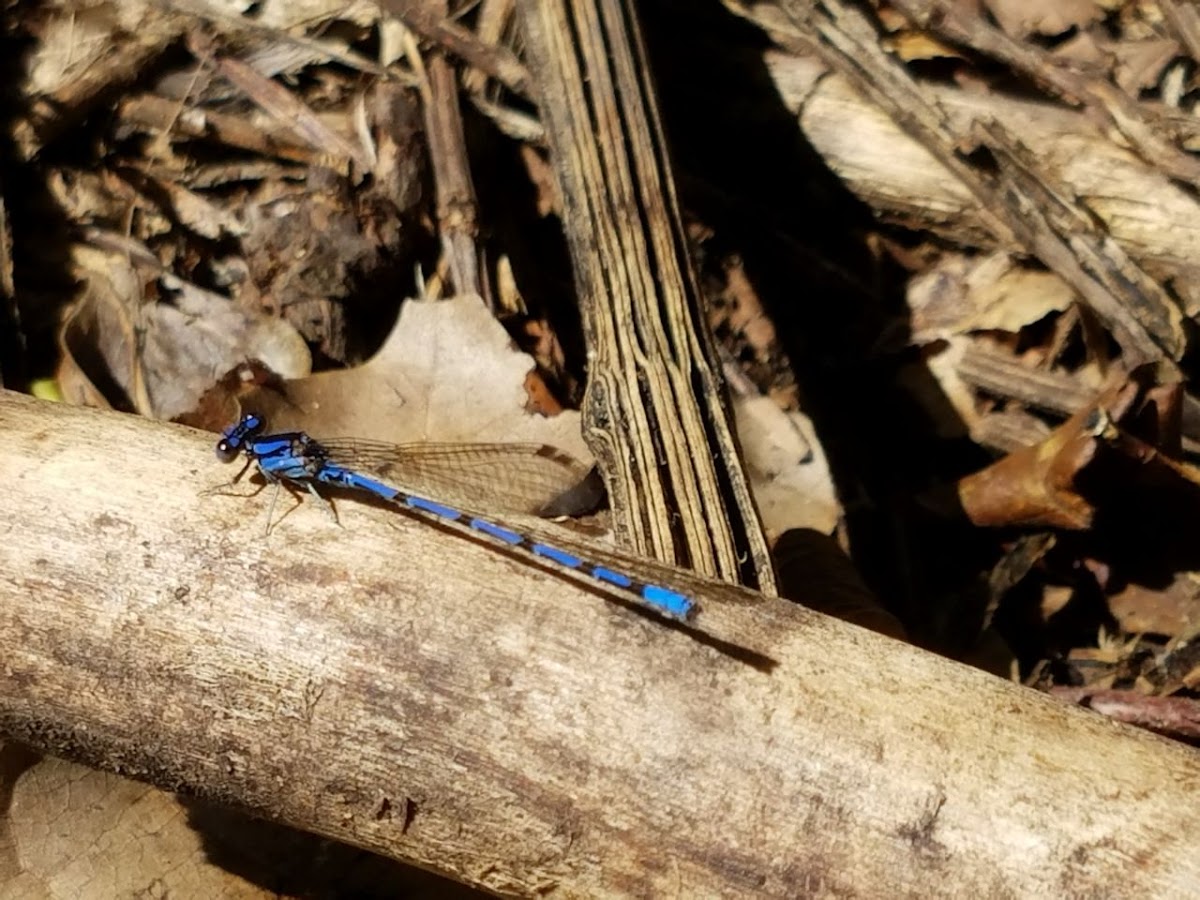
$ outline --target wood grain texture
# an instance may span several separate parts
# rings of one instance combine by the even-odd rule
[[[1200,204],[1193,194],[1109,139],[1085,114],[1044,103],[1015,99],[999,94],[925,85],[925,89],[956,131],[967,134],[973,120],[995,120],[1017,135],[1047,170],[1102,221],[1106,229],[1141,265],[1160,279],[1197,280],[1196,260],[1200,255]],[[961,245],[1018,250],[1017,244],[1000,245],[981,214],[981,206],[964,183],[956,178],[920,142],[906,134],[888,114],[857,91],[845,77],[827,70],[816,58],[770,50],[764,59],[787,107],[797,113],[800,130],[844,183],[885,219],[916,231],[930,230]]]
[[[392,512],[343,499],[340,529],[313,503],[301,505],[264,538],[265,493],[255,500],[200,495],[229,474],[211,455],[212,436],[124,415],[53,405],[0,394],[0,471],[5,487],[0,563],[0,729],[59,755],[242,806],[500,892],[524,895],[755,896],[921,894],[1183,896],[1200,884],[1198,754],[860,629],[735,588],[678,574],[671,583],[696,589],[705,603],[694,634],[671,628],[554,577]],[[761,655],[756,666],[729,650],[732,644]]]
[[[739,455],[719,365],[687,249],[666,148],[633,4],[625,0],[584,0],[544,3],[531,0],[517,4],[529,63],[538,85],[538,101],[562,198],[564,227],[571,253],[588,351],[588,385],[583,408],[584,436],[600,465],[613,506],[615,531],[621,544],[648,556],[774,594],[776,586],[768,548]]]

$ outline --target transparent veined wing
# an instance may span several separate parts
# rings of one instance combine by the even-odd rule
[[[331,462],[375,476],[397,488],[422,496],[474,509],[537,515],[570,515],[591,510],[599,500],[598,492],[589,482],[590,467],[550,445],[530,443],[423,443],[397,444],[357,439],[317,440]]]

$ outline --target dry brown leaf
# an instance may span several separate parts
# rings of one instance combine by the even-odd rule
[[[1182,49],[1177,41],[1167,38],[1151,38],[1140,41],[1124,41],[1115,43],[1112,49],[1118,60],[1115,74],[1118,85],[1124,90],[1135,95],[1139,90],[1156,86],[1160,81],[1163,71],[1170,62],[1180,55]]]
[[[286,401],[266,391],[246,398],[245,405],[266,415],[273,431],[300,428],[324,436],[344,435],[393,443],[426,442],[532,442],[552,445],[589,464],[592,458],[582,439],[578,413],[567,412],[550,419],[528,414],[525,377],[535,367],[529,355],[515,350],[507,333],[478,297],[460,297],[441,301],[410,300],[403,305],[399,319],[380,351],[362,366],[346,370],[320,373],[288,384]]]
[[[1048,3],[1044,0],[985,0],[985,4],[1005,32],[1016,38],[1023,38],[1033,33],[1049,36],[1057,36],[1075,28],[1082,28],[1103,18],[1103,10],[1092,0],[1056,0]]]
[[[951,58],[964,59],[961,51],[929,34],[917,31],[904,31],[886,39],[883,44],[900,59],[906,61]]]
[[[1200,572],[1177,572],[1168,585],[1151,587],[1133,583],[1125,584],[1122,589],[1108,597],[1109,609],[1124,633],[1153,634],[1175,637],[1194,631],[1200,624]]]
[[[103,70],[127,41],[150,42],[172,31],[162,30],[166,16],[160,5],[139,0],[115,4],[97,3],[85,6],[72,2],[51,3],[41,26],[28,65],[29,78],[24,89],[30,96],[51,95],[67,89],[71,84],[96,75],[98,70]]]
[[[184,18],[162,4],[141,2],[78,4],[58,1],[39,6],[36,16],[25,16],[20,24],[33,37],[27,62],[22,62],[22,70],[30,73],[22,91],[21,116],[11,126],[11,136],[20,156],[28,160],[95,109],[107,113],[112,87],[135,80],[176,41],[187,25]]]
[[[1076,481],[1079,473],[1094,461],[1097,451],[1097,440],[1087,427],[1089,410],[1083,410],[1058,428],[1041,444],[1015,451],[982,470],[960,480],[958,490],[960,504],[969,520],[977,526],[1047,527],[1080,530],[1091,527],[1095,516],[1095,507],[1077,490]]]
[[[520,156],[534,190],[536,210],[539,216],[548,216],[557,212],[561,206],[561,198],[558,193],[558,188],[552,167],[542,153],[527,145],[521,145]]]
[[[94,898],[215,898],[245,900],[351,896],[365,900],[406,896],[478,897],[477,891],[342,844],[234,812],[186,800],[137,782],[36,753],[18,744],[0,742],[0,811],[0,900],[90,900]]]
[[[737,430],[745,464],[756,503],[769,539],[773,540],[789,529],[805,528],[828,535],[833,532],[841,518],[843,511],[838,500],[826,457],[810,420],[801,413],[784,411],[769,397],[735,398],[734,406]]]
[[[975,393],[959,374],[958,369],[961,361],[971,343],[970,339],[960,336],[951,336],[942,344],[928,348],[921,361],[909,369],[902,370],[900,377],[901,383],[913,399],[924,408],[939,437],[951,439],[974,433],[981,421]]]
[[[1112,64],[1111,49],[1111,41],[1100,41],[1095,33],[1089,30],[1079,32],[1061,43],[1054,49],[1052,56],[1055,61],[1061,63],[1078,72],[1099,75],[1106,73]]]
[[[779,353],[777,335],[774,323],[763,307],[762,301],[740,258],[729,258],[723,265],[726,281],[719,306],[715,304],[710,319],[715,330],[722,332],[725,328],[739,339],[744,341],[756,356],[763,357]],[[723,316],[724,323],[716,316],[718,312]]]
[[[120,897],[220,897],[229,900],[279,897],[275,891],[268,891],[207,861],[201,837],[188,826],[187,814],[174,797],[149,786],[52,758],[44,758],[18,773],[3,773],[13,779],[0,785],[0,794],[9,794],[9,808],[0,811],[0,831],[11,849],[0,865],[0,899],[13,900]]]
[[[227,299],[164,275],[161,281],[173,294],[170,300],[149,304],[143,300],[150,278],[137,271],[127,256],[79,244],[73,250],[74,275],[84,285],[83,294],[59,333],[63,354],[58,376],[63,394],[71,402],[97,406],[115,405],[158,418],[172,418],[193,409],[218,375],[249,359],[259,359],[277,373],[299,377],[311,370],[311,356],[297,332],[282,321],[240,309]]]
[[[131,193],[126,185],[108,170],[96,172],[62,168],[47,173],[46,189],[61,209],[64,216],[75,222],[116,222],[128,213]]]
[[[906,298],[912,313],[910,342],[917,345],[974,331],[995,330],[1015,333],[1055,312],[1062,312],[1069,308],[1075,297],[1071,288],[1056,275],[1018,265],[1008,254],[998,252],[982,257],[950,255],[910,282]]]
[[[345,183],[315,169],[302,187],[282,180],[268,180],[243,200],[240,216],[248,231],[240,244],[249,276],[243,286],[243,302],[252,303],[251,289],[260,293],[263,307],[277,311],[326,356],[337,361],[346,359],[345,310],[341,301],[355,294],[356,274],[375,270],[389,245],[393,247],[396,233],[386,224],[381,235],[366,231],[355,208],[356,203]]]
[[[898,619],[884,608],[878,598],[866,586],[852,562],[834,537],[803,528],[795,528],[784,533],[775,544],[774,553],[783,595],[815,610],[901,640],[906,638],[905,629]]]
[[[1168,448],[1178,446],[1180,384],[1156,385],[1154,367],[1146,366],[1127,374],[1114,373],[1113,380],[1094,400],[1053,431],[1041,444],[1016,450],[986,468],[958,481],[958,495],[962,510],[974,524],[984,526],[1033,526],[1080,530],[1092,527],[1098,508],[1115,508],[1118,489],[1128,491],[1161,490],[1168,485],[1181,502],[1195,506],[1195,486],[1200,484],[1200,469],[1168,455]],[[1136,466],[1124,473],[1111,462],[1118,457]],[[1088,467],[1095,467],[1086,480],[1081,476]],[[1107,458],[1110,462],[1108,470],[1098,460]],[[1138,435],[1148,431],[1146,440]]]

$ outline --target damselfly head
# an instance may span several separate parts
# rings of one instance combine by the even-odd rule
[[[215,449],[217,457],[224,462],[231,462],[244,447],[247,440],[261,433],[265,424],[262,418],[254,414],[245,414],[238,423],[226,429],[223,433],[223,437],[217,444]]]

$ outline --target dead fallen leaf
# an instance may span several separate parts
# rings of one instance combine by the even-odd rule
[[[209,898],[236,900],[353,896],[367,900],[401,896],[478,897],[477,891],[363,851],[236,812],[187,801],[137,782],[36,753],[12,742],[0,744],[0,846],[0,900],[79,900],[83,898]]]
[[[1051,55],[1055,61],[1077,72],[1103,76],[1112,65],[1111,42],[1107,40],[1099,40],[1097,34],[1092,30],[1078,32],[1055,47]]]
[[[837,498],[827,460],[810,420],[801,413],[783,411],[773,399],[766,397],[735,398],[734,405],[737,430],[752,491],[769,539],[774,539],[790,529],[810,529],[827,535],[833,532],[842,516],[842,509]]]
[[[237,0],[222,2],[207,0],[207,4],[219,8],[223,6],[230,15],[253,9],[254,20],[262,26],[287,31],[305,26],[314,22],[339,21],[365,25],[378,21],[380,14],[379,5],[369,0],[269,0],[260,3]]]
[[[578,412],[567,411],[551,418],[530,413],[526,382],[535,365],[529,356],[515,349],[506,331],[476,296],[439,301],[408,301],[382,349],[364,365],[351,369],[320,373],[284,384],[281,389],[258,385],[241,398],[242,408],[264,415],[272,431],[304,430],[319,438],[349,438],[395,444],[438,445],[416,450],[408,476],[416,479],[402,486],[435,492],[439,500],[476,508],[491,501],[504,511],[534,513],[579,483],[593,463],[582,437]],[[483,455],[454,478],[439,445],[463,443],[505,444],[505,471]],[[544,445],[562,452],[557,456],[537,449]]]
[[[21,90],[26,100],[21,109],[30,117],[12,129],[20,151],[26,159],[36,152],[56,129],[42,129],[48,122],[58,126],[65,111],[68,117],[79,112],[80,103],[99,99],[104,85],[120,84],[139,73],[132,70],[149,58],[161,54],[163,48],[171,45],[185,26],[184,19],[163,5],[136,0],[114,4],[79,4],[55,0],[40,7],[38,15],[23,17],[35,39],[27,48],[30,55],[21,68],[28,75]]]
[[[1193,502],[1200,479],[1200,468],[1172,457],[1169,450],[1179,446],[1180,385],[1155,385],[1153,367],[1146,366],[1113,381],[1098,397],[1053,431],[1043,443],[1015,451],[985,469],[959,481],[958,498],[969,519],[977,525],[1042,526],[1072,529],[1091,528],[1098,501],[1115,503],[1123,483],[1125,491],[1139,492],[1149,488],[1170,490],[1180,500]],[[1113,469],[1090,474],[1088,489],[1082,489],[1080,475],[1098,459],[1102,448]],[[1117,460],[1134,467],[1116,467]]]
[[[970,386],[958,373],[958,367],[971,342],[967,337],[953,336],[946,340],[926,347],[919,362],[900,371],[900,381],[907,392],[925,411],[938,436],[944,438],[957,438],[969,433],[974,434],[982,420],[975,395]]]
[[[0,811],[4,832],[11,849],[9,863],[12,869],[0,885],[0,898],[63,898],[152,896],[262,898],[279,896],[207,862],[201,837],[187,826],[187,813],[172,796],[142,784],[52,758],[42,758],[14,776],[4,787],[9,797],[8,809]]]
[[[450,442],[530,442],[551,444],[584,461],[592,459],[582,439],[578,413],[568,412],[550,419],[526,413],[525,375],[533,368],[533,359],[513,347],[510,337],[477,296],[435,301],[410,300],[403,305],[399,319],[379,352],[363,365],[345,370],[323,372],[287,382],[285,399],[264,392],[246,397],[244,405],[266,415],[273,431],[303,428],[317,434],[350,436],[398,444],[429,441]]]
[[[1092,0],[1058,0],[1049,4],[1043,0],[984,0],[985,5],[1006,33],[1015,38],[1023,38],[1031,34],[1057,36],[1075,28],[1082,28],[1103,18],[1105,12]]]
[[[1168,585],[1151,587],[1135,583],[1124,584],[1123,588],[1108,597],[1109,609],[1124,633],[1155,634],[1174,637],[1191,632],[1200,627],[1200,574],[1193,572],[1177,572]]]
[[[1090,407],[1077,413],[1056,429],[1042,443],[1013,452],[984,469],[960,480],[957,493],[963,510],[974,525],[997,526],[1051,527],[1076,530],[1091,527],[1095,513],[1092,503],[1078,492],[1076,481],[1081,471],[1095,459],[1098,447],[1097,439],[1088,426],[1096,407]]]
[[[1182,49],[1177,41],[1169,38],[1154,37],[1136,41],[1127,40],[1114,43],[1112,50],[1118,61],[1115,73],[1116,80],[1121,89],[1135,96],[1140,90],[1152,88],[1158,84],[1167,65],[1180,54]]]
[[[143,299],[154,279],[144,266],[140,271],[125,255],[80,244],[73,250],[75,276],[84,285],[83,294],[59,333],[63,354],[58,375],[64,396],[71,402],[131,409],[152,417],[170,419],[194,408],[216,378],[248,359],[260,360],[276,372],[297,377],[311,370],[311,356],[301,337],[283,321],[238,308],[231,301],[164,274],[160,281],[168,296],[154,304]]]
[[[1016,333],[1056,312],[1064,312],[1076,298],[1071,288],[1056,275],[1019,265],[1009,254],[1000,252],[983,256],[947,255],[936,265],[910,282],[906,299],[912,314],[910,342],[917,345],[973,331],[994,330]]]
[[[918,31],[906,30],[884,39],[884,47],[897,55],[900,60],[907,62],[918,60],[941,59],[947,58],[964,59],[962,51],[928,33]]]

